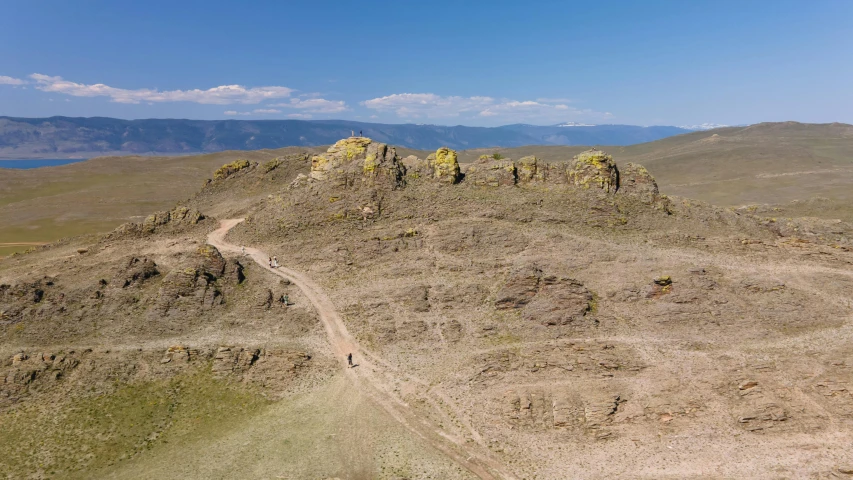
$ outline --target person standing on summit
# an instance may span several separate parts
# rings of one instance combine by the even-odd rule
[[[348,353],[347,358],[349,368],[351,368],[353,367],[352,354],[353,353]]]

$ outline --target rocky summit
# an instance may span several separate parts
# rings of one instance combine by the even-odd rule
[[[853,225],[843,219],[792,216],[772,207],[728,208],[666,193],[647,169],[596,148],[567,155],[506,155],[492,151],[406,151],[366,137],[348,137],[324,149],[221,159],[198,191],[173,207],[143,214],[108,233],[68,238],[0,260],[0,470],[5,478],[440,478],[444,479],[683,478],[845,478],[851,476],[853,433]]]

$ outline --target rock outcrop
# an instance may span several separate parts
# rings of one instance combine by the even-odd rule
[[[162,211],[156,212],[148,216],[141,224],[131,222],[123,224],[118,227],[106,236],[106,238],[117,238],[141,236],[159,232],[160,230],[194,226],[207,218],[202,213],[197,210],[182,206],[178,206],[169,211]]]
[[[495,308],[501,310],[523,308],[523,318],[545,325],[566,325],[586,315],[595,309],[595,297],[581,282],[569,278],[546,275],[537,266],[525,266],[513,272],[498,293],[495,302]]]
[[[457,156],[457,152],[446,147],[441,147],[434,153],[427,157],[427,166],[432,170],[434,178],[446,183],[455,184],[461,180],[461,174]]]
[[[187,308],[195,310],[209,309],[224,304],[225,300],[219,279],[233,276],[234,281],[242,278],[242,267],[237,262],[234,268],[228,269],[228,263],[216,248],[210,245],[204,245],[190,258],[183,268],[177,268],[168,273],[163,279],[157,295],[155,312],[160,315],[165,315],[174,310],[181,310]]]
[[[351,187],[359,185],[376,186],[382,186],[390,188],[398,188],[405,185],[405,168],[396,153],[395,149],[383,143],[377,143],[366,137],[351,137],[337,142],[328,149],[326,153],[312,156],[310,177],[316,180],[328,181],[337,186]]]
[[[409,179],[429,179],[436,180],[441,183],[454,184],[459,183],[463,178],[458,161],[457,152],[446,147],[441,147],[435,153],[431,154],[424,160],[412,155],[406,157],[403,162],[406,168],[406,174]]]
[[[518,160],[516,164],[517,178],[518,183],[539,182],[543,182],[546,180],[548,169],[548,165],[540,161],[536,156],[525,156]]]
[[[570,164],[568,171],[568,179],[573,184],[585,188],[600,188],[608,192],[616,192],[619,187],[619,172],[611,156],[601,151],[593,149],[582,153],[574,157]]]
[[[471,183],[475,185],[496,186],[512,186],[517,184],[518,180],[516,165],[510,160],[496,160],[486,156],[482,156],[475,164],[470,165],[466,171],[465,178],[466,183]]]
[[[214,176],[214,180],[223,180],[228,177],[237,172],[246,168],[250,167],[251,163],[247,160],[242,159],[238,159],[233,162],[223,165],[215,171]]]
[[[660,198],[658,186],[655,180],[651,175],[646,168],[641,165],[632,163],[628,163],[619,169],[619,192],[625,194],[637,196],[643,202],[649,204],[653,203]]]

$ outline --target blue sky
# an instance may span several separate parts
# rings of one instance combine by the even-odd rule
[[[853,123],[853,1],[571,1],[487,1],[288,2],[174,1],[18,1],[0,4],[0,115],[34,117],[58,115],[133,118],[256,119],[341,118],[375,122],[492,125],[515,123],[552,124],[566,121],[647,125],[739,124],[786,120]]]

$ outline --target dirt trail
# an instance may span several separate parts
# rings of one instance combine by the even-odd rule
[[[401,385],[414,383],[421,388],[414,389],[424,404],[431,405],[442,415],[447,415],[442,408],[450,410],[452,414],[460,414],[459,410],[442,395],[432,390],[425,382],[406,374],[368,350],[361,347],[349,333],[331,301],[318,285],[305,275],[285,267],[269,268],[267,254],[255,248],[245,247],[245,252],[262,267],[296,285],[315,307],[327,333],[329,341],[346,375],[359,387],[407,429],[446,455],[459,465],[482,479],[512,479],[517,478],[487,452],[479,434],[465,421],[466,433],[471,441],[443,430],[432,421],[410,407],[396,392]],[[228,219],[221,222],[220,228],[208,234],[208,242],[223,252],[242,254],[241,247],[226,242],[225,237],[229,230],[244,220],[242,219]],[[347,368],[346,357],[349,352],[353,354],[357,368]]]

